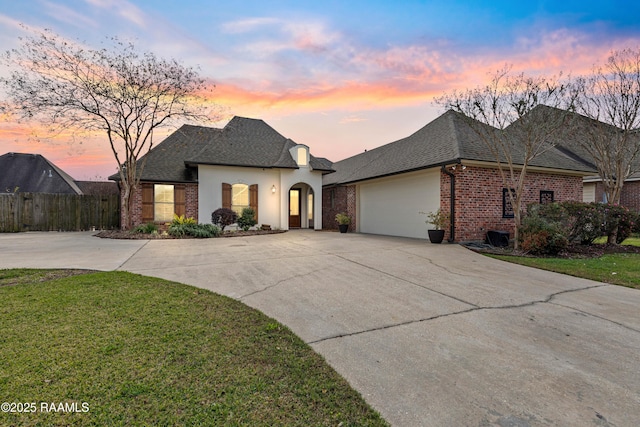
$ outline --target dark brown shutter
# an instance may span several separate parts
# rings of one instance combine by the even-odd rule
[[[141,184],[142,190],[142,222],[145,223],[154,222],[154,189],[153,184],[144,183]]]
[[[222,183],[222,207],[225,208],[231,209],[232,203],[232,187],[230,184],[226,183]]]
[[[258,184],[254,184],[249,186],[249,201],[250,207],[255,211],[254,218],[257,222],[258,220]]]
[[[185,190],[185,185],[174,185],[174,211],[176,215],[181,216],[186,215]]]

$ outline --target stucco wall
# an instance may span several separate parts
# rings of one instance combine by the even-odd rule
[[[240,183],[249,185],[258,184],[258,224],[268,224],[274,227],[280,227],[280,195],[281,191],[279,171],[275,169],[247,168],[219,166],[199,165],[198,170],[199,189],[198,196],[199,203],[198,214],[198,220],[202,223],[211,223],[211,213],[222,206],[222,183],[235,184]],[[275,194],[271,190],[275,184],[277,190]]]
[[[296,169],[282,169],[280,177],[280,186],[284,191],[281,198],[280,215],[281,229],[288,229],[288,224],[289,206],[288,191],[298,183],[304,183],[313,190],[314,196],[314,229],[321,230],[323,225],[322,216],[322,173],[318,171],[313,171],[309,166]],[[306,218],[306,208],[303,202],[302,213]],[[306,223],[303,219],[303,227],[306,227]],[[301,195],[304,197],[308,192],[305,192]]]
[[[304,183],[314,190],[316,200],[315,203],[314,228],[322,229],[322,210],[320,201],[322,193],[322,176],[320,172],[314,171],[307,167],[302,167],[298,169],[270,169],[201,165],[198,171],[199,189],[198,193],[199,207],[199,222],[211,223],[211,213],[222,206],[222,182],[232,184],[241,183],[249,185],[258,184],[258,224],[268,224],[273,228],[288,229],[289,199],[289,189],[298,183]],[[276,193],[271,191],[275,185]]]

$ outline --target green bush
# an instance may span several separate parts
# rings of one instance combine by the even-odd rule
[[[184,237],[189,236],[199,238],[205,238],[218,237],[221,232],[220,228],[212,224],[205,224],[181,223],[174,224],[172,223],[168,229],[168,234],[177,237]]]
[[[524,217],[519,231],[519,242],[523,251],[536,255],[554,255],[567,248],[569,242],[565,233],[565,229],[562,224],[566,220],[566,216],[556,207],[549,208],[545,205],[530,205],[527,209],[527,213]],[[542,215],[546,211],[549,215],[549,219]]]
[[[149,234],[156,234],[158,231],[158,227],[156,224],[152,223],[145,223],[147,224],[142,224],[135,227],[133,231],[136,233]]]
[[[605,234],[604,226],[605,218],[604,205],[597,203],[569,202],[562,202],[561,205],[568,213],[570,220],[568,237],[570,241],[578,241],[582,244],[592,244],[594,240]]]
[[[543,204],[532,204],[527,207],[527,212],[520,229],[521,241],[527,240],[534,252],[543,253],[550,253],[545,249],[538,248],[546,241],[552,246],[563,244],[553,236],[558,232],[563,235],[570,242],[576,241],[582,244],[592,244],[594,240],[604,235],[608,238],[615,236],[615,241],[618,245],[639,229],[640,215],[623,206],[597,203],[586,203],[571,201],[557,203]],[[531,235],[544,230],[546,238]],[[525,219],[531,223],[525,227]]]
[[[240,228],[244,231],[248,231],[251,227],[255,226],[257,222],[255,219],[255,212],[253,208],[248,207],[243,209],[241,215],[237,219],[237,223]]]
[[[631,235],[638,221],[638,214],[623,206],[617,205],[611,205],[604,205],[605,225],[604,224],[605,233],[608,238],[615,235],[617,244],[621,243]]]

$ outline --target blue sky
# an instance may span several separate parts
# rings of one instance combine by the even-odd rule
[[[216,84],[215,100],[225,108],[227,121],[233,114],[262,119],[286,136],[311,147],[313,153],[335,161],[409,135],[442,113],[431,101],[443,92],[482,84],[490,73],[507,64],[528,74],[585,73],[596,63],[604,61],[611,50],[640,47],[640,2],[539,1],[529,2],[501,1],[253,1],[49,0],[0,1],[0,52],[15,47],[22,32],[20,23],[37,30],[47,28],[67,38],[98,47],[109,35],[132,40],[140,50],[151,50],[161,56],[175,58],[187,65],[199,66],[201,75]],[[94,138],[81,143],[58,140],[41,144],[28,140],[29,126],[5,122],[0,123],[0,154],[9,151],[42,153],[79,180],[107,176],[116,170],[104,139]]]

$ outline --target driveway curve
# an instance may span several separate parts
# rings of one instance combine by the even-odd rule
[[[127,271],[182,282],[236,298],[287,325],[318,352],[394,426],[463,426],[538,426],[553,425],[640,426],[640,291],[514,265],[481,256],[456,245],[433,245],[421,240],[367,235],[304,231],[292,231],[282,234],[224,239],[127,241],[97,239],[89,233],[33,233],[0,235],[0,267],[84,268]]]

